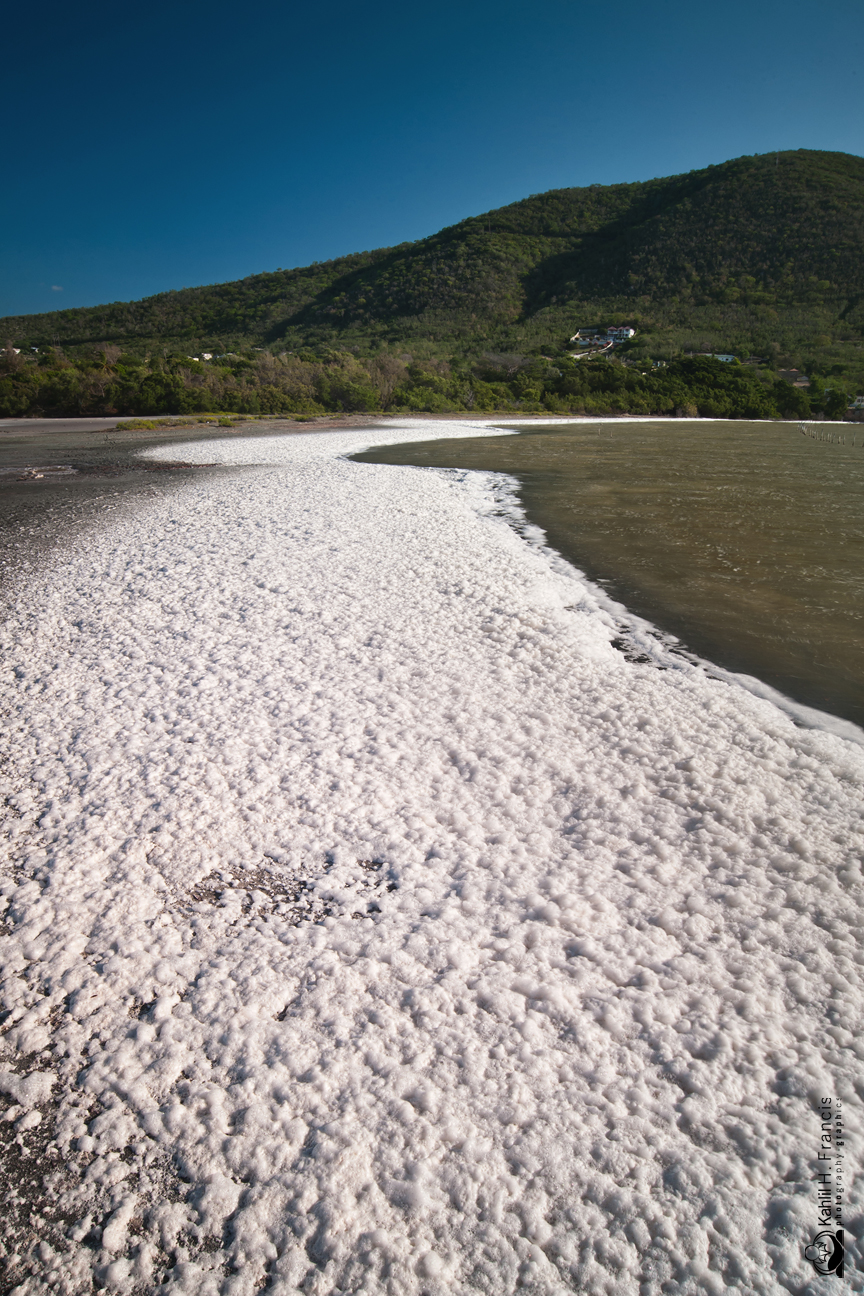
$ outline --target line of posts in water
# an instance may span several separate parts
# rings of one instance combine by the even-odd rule
[[[803,423],[799,423],[799,429],[804,436],[815,440],[844,445],[848,444],[846,436],[828,430]],[[851,439],[852,448],[857,445],[854,432]],[[860,446],[864,447],[864,435]]]

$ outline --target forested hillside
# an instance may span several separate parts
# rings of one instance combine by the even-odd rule
[[[53,378],[53,397],[34,369],[65,366],[91,375],[80,409],[122,397],[137,411],[146,378],[152,402],[171,377],[175,394],[154,407],[208,399],[204,408],[243,408],[239,401],[270,386],[296,408],[318,408],[393,407],[394,393],[411,389],[410,368],[444,384],[448,408],[473,407],[464,393],[494,376],[509,385],[507,402],[532,403],[512,384],[541,354],[566,365],[566,341],[580,324],[632,323],[638,334],[619,354],[644,369],[692,350],[759,355],[775,378],[780,367],[798,367],[852,394],[864,385],[864,158],[801,150],[735,160],[688,174],[645,182],[552,191],[459,223],[427,239],[298,269],[257,275],[234,283],[175,291],[139,301],[0,320],[0,335],[24,355],[0,384],[2,408],[11,412],[13,387],[22,412],[34,412],[32,390],[25,402],[24,386],[46,388],[42,408],[66,409],[81,384],[68,375],[66,398]],[[356,370],[350,382],[366,396],[335,397],[350,356]],[[555,393],[530,382],[535,405]],[[188,361],[205,349],[217,357],[211,362]],[[300,382],[298,365],[313,366]],[[294,365],[292,381],[279,372]]]

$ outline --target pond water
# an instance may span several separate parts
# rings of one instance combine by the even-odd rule
[[[632,611],[679,638],[687,649],[727,669],[755,676],[797,701],[864,725],[864,426],[812,424],[805,435],[795,423],[678,420],[639,423],[626,421],[526,427],[518,435],[421,442],[374,449],[356,457],[362,461],[501,471],[517,477],[528,518],[546,532],[549,543]]]

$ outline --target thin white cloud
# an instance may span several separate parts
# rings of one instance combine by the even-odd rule
[[[62,292],[63,290],[62,286],[52,285],[51,287],[51,291],[56,292]]]

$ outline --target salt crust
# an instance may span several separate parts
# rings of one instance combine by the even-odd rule
[[[682,660],[634,665],[612,647],[615,617],[594,588],[501,516],[507,483],[491,475],[356,464],[339,457],[370,443],[469,434],[473,428],[423,422],[367,431],[203,443],[183,450],[189,461],[258,465],[184,485],[68,548],[49,587],[22,589],[4,631],[5,790],[14,867],[8,869],[1,1091],[34,1110],[53,1090],[59,1150],[91,1159],[62,1248],[46,1247],[20,1293],[88,1290],[92,1272],[108,1289],[210,1293],[499,1293],[822,1292],[801,1251],[812,1231],[818,1098],[834,1095],[847,1105],[849,1167],[859,1166],[861,857],[864,751],[834,734],[798,728],[775,706]],[[265,875],[308,880],[311,921],[266,900]],[[155,1166],[176,1166],[182,1190],[160,1200]],[[82,1243],[99,1192],[111,1213]]]

